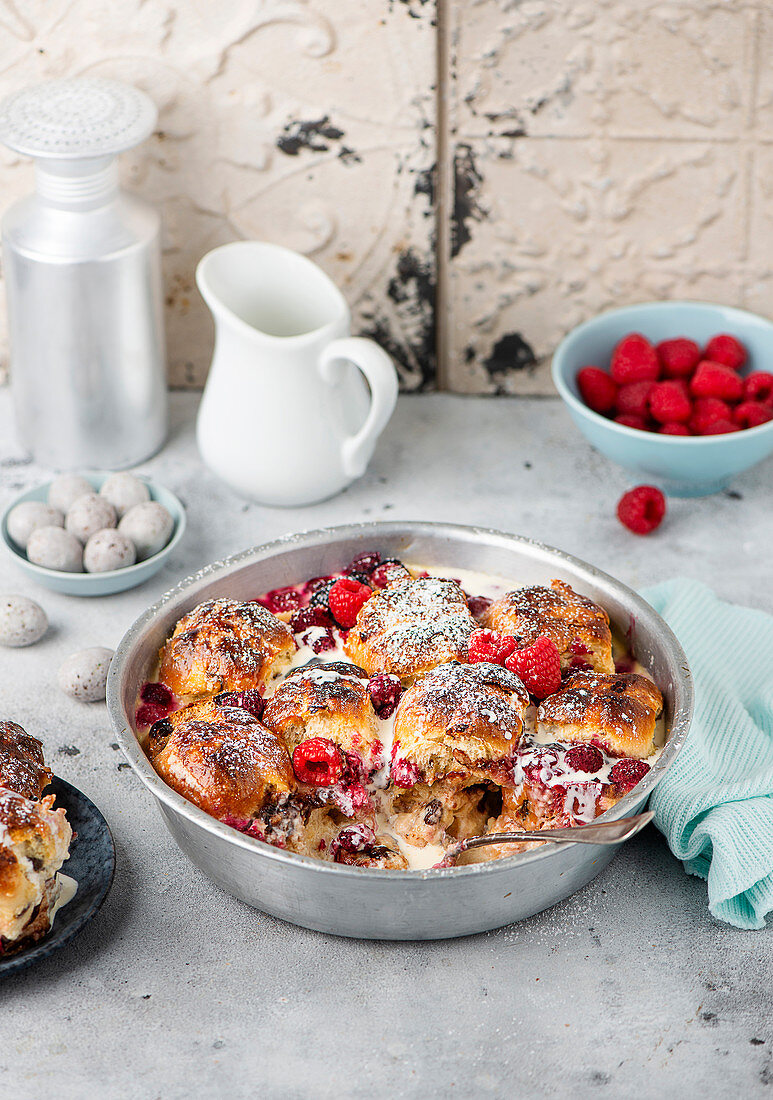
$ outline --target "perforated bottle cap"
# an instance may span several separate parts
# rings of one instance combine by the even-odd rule
[[[4,100],[0,106],[0,141],[18,153],[49,160],[73,160],[115,155],[140,143],[153,131],[157,118],[157,109],[152,100],[142,92],[121,82],[96,78],[75,78],[54,81],[23,89]]]

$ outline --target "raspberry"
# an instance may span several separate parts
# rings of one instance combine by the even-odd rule
[[[740,400],[743,392],[743,383],[741,378],[730,368],[722,364],[707,360],[703,360],[698,366],[690,382],[690,392],[696,397],[715,397],[732,402]]]
[[[666,502],[662,492],[655,487],[648,485],[643,485],[633,488],[624,494],[617,505],[617,515],[621,523],[633,532],[639,535],[646,535],[655,530],[661,523],[666,511]]]
[[[316,653],[326,652],[335,648],[336,644],[334,636],[329,626],[322,628],[313,628],[300,636],[301,643],[309,647]]]
[[[773,404],[773,374],[766,372],[754,372],[745,378],[743,384],[743,397],[745,401],[757,401],[767,404]]]
[[[142,702],[151,703],[163,708],[167,711],[173,709],[175,701],[175,697],[169,688],[163,684],[158,682],[146,682],[142,687],[140,694]]]
[[[408,579],[410,575],[408,569],[397,559],[386,559],[374,569],[370,576],[370,583],[375,587],[383,589],[403,579]]]
[[[690,428],[694,434],[704,434],[709,425],[717,419],[731,419],[731,408],[726,402],[714,397],[697,398],[693,406],[693,411],[689,423]]]
[[[354,559],[344,568],[343,573],[348,575],[355,574],[359,574],[370,575],[377,566],[381,563],[382,559],[381,554],[375,551],[361,554]]]
[[[643,416],[632,414],[623,414],[615,417],[613,421],[624,426],[638,430],[647,431],[651,430],[648,422]]]
[[[646,762],[630,758],[624,758],[615,763],[610,770],[609,779],[616,786],[626,792],[636,786],[649,771],[650,767]]]
[[[582,398],[586,405],[596,412],[603,414],[611,411],[615,406],[617,395],[617,385],[606,372],[595,366],[586,366],[577,373],[577,384]]]
[[[702,435],[715,435],[728,434],[742,430],[739,425],[728,419],[719,419],[711,422],[703,432]]]
[[[751,401],[746,401],[736,406],[733,412],[733,420],[742,428],[747,428],[755,427],[768,422],[773,419],[773,406]]]
[[[558,690],[561,685],[561,668],[559,651],[554,641],[546,636],[539,636],[531,646],[513,652],[505,661],[505,668],[518,675],[529,692],[538,699],[542,699]]]
[[[467,601],[470,612],[476,618],[480,618],[491,605],[493,601],[489,598],[484,596],[468,596]]]
[[[352,578],[342,577],[333,584],[328,595],[330,611],[336,623],[343,628],[348,630],[355,624],[359,610],[372,595],[372,591],[370,587]]]
[[[168,711],[166,707],[160,706],[154,703],[142,703],[137,709],[135,715],[135,721],[138,726],[151,726],[161,719],[165,718]]]
[[[663,369],[664,376],[668,378],[684,377],[689,375],[697,366],[701,358],[700,348],[695,341],[680,337],[660,342],[656,347],[656,351]]]
[[[242,691],[236,691],[222,692],[215,696],[213,701],[221,706],[236,707],[247,711],[257,719],[261,718],[265,704],[264,700],[259,690],[255,689],[249,689]]]
[[[516,639],[511,636],[504,636],[496,632],[488,630],[476,630],[470,636],[468,643],[468,663],[477,663],[486,662],[503,665],[506,659],[514,650],[516,646]]]
[[[390,774],[393,785],[402,788],[409,788],[414,786],[421,778],[420,772],[414,763],[399,756],[399,743],[395,742],[392,748]]]
[[[329,850],[336,862],[345,862],[344,855],[352,855],[364,851],[374,846],[376,841],[375,833],[371,827],[362,823],[357,823],[343,828],[332,842]]]
[[[686,422],[690,417],[692,410],[692,403],[689,397],[686,384],[682,379],[653,383],[649,395],[649,405],[652,416],[661,423],[676,422]]]
[[[312,627],[319,626],[329,627],[332,626],[332,620],[328,612],[323,607],[310,605],[309,607],[301,609],[293,614],[289,622],[290,627],[294,633],[300,633]]]
[[[587,744],[576,746],[567,751],[564,758],[567,765],[571,770],[592,773],[596,773],[603,767],[604,759],[602,752],[595,746]]]
[[[340,778],[344,770],[344,757],[339,747],[329,739],[320,737],[307,740],[298,745],[292,753],[292,763],[296,776],[300,781],[319,786],[331,786]]]
[[[648,381],[643,381],[621,386],[617,396],[616,412],[620,414],[640,416],[646,418],[649,412],[648,400],[653,383]]]
[[[642,381],[655,381],[659,377],[660,369],[657,355],[651,343],[641,334],[631,333],[624,337],[614,349],[611,362],[611,374],[614,381],[621,385]]]
[[[301,601],[300,594],[294,586],[287,586],[265,593],[264,601],[269,610],[276,614],[280,613],[293,611],[299,608]]]
[[[747,354],[745,347],[734,336],[727,334],[720,334],[713,337],[707,344],[703,354],[704,359],[722,364],[733,370],[738,370],[746,362]]]
[[[391,674],[377,674],[368,681],[368,688],[374,709],[381,719],[388,719],[394,712],[402,694],[402,685],[399,677]]]
[[[668,422],[659,427],[659,434],[679,436],[691,436],[692,434],[688,427],[684,423]]]

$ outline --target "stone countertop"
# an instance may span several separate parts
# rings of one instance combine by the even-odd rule
[[[433,519],[493,526],[533,537],[585,558],[637,588],[682,573],[708,582],[725,598],[773,610],[771,460],[736,480],[731,491],[703,500],[672,500],[662,530],[645,540],[627,533],[614,518],[615,503],[630,480],[578,437],[557,399],[463,399],[445,395],[403,398],[365,477],[335,500],[300,510],[267,509],[240,500],[201,468],[191,430],[198,396],[173,394],[171,439],[162,453],[141,467],[181,496],[188,509],[189,533],[161,574],[138,590],[97,600],[61,596],[35,586],[2,554],[0,591],[26,593],[45,606],[52,626],[43,641],[30,649],[1,651],[2,712],[44,739],[51,767],[98,803],[114,831],[118,862],[114,886],[101,912],[70,944],[36,966],[1,981],[0,1095],[21,1100],[48,1093],[60,1099],[231,1097],[289,1098],[471,1096],[628,1097],[768,1095],[773,1076],[770,932],[739,932],[709,917],[704,882],[686,875],[653,828],[633,840],[593,882],[561,904],[525,922],[467,939],[418,944],[348,941],[299,929],[253,910],[220,892],[182,857],[115,743],[103,704],[79,705],[57,691],[54,672],[65,655],[89,645],[115,646],[133,619],[175,581],[207,562],[292,530],[365,519]],[[13,447],[8,393],[0,393],[0,505],[49,476]]]

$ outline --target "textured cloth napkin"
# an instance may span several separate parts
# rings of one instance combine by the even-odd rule
[[[695,681],[696,707],[692,727],[679,757],[655,789],[650,804],[657,825],[688,872],[707,880],[710,911],[714,917],[743,929],[763,929],[766,915],[773,910],[773,617],[763,612],[725,603],[699,582],[678,578],[645,590],[642,595],[668,622],[686,652]]]

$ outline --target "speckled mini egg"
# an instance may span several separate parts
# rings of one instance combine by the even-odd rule
[[[83,572],[83,549],[78,539],[71,533],[60,527],[49,526],[36,529],[30,537],[27,547],[27,558],[35,564],[53,570],[69,572]]]
[[[117,521],[116,513],[112,503],[92,491],[78,498],[66,513],[65,522],[65,529],[72,534],[83,543],[87,542],[91,535],[105,528],[115,528]]]
[[[87,479],[79,475],[63,474],[53,479],[49,486],[48,497],[48,504],[65,515],[79,497],[94,492],[94,488]]]
[[[135,546],[138,560],[143,560],[157,553],[167,544],[173,531],[174,523],[172,516],[161,504],[154,500],[134,506],[126,513],[118,525],[118,530],[132,540]]]
[[[8,647],[24,647],[34,644],[42,638],[48,627],[48,619],[43,609],[35,601],[20,595],[0,596],[0,645]]]
[[[125,535],[114,529],[104,529],[92,535],[86,544],[83,554],[83,562],[85,571],[91,573],[100,573],[120,569],[134,564],[136,560],[136,552],[133,542]]]
[[[114,507],[119,519],[129,510],[136,505],[144,503],[150,500],[150,492],[145,482],[128,472],[118,472],[109,476],[100,489],[100,495],[106,498]]]
[[[26,549],[31,535],[38,528],[51,526],[60,528],[64,526],[64,516],[62,512],[40,501],[27,501],[17,505],[9,512],[7,522],[8,532],[11,538],[19,547]]]
[[[60,665],[57,675],[58,685],[62,691],[74,699],[84,702],[104,701],[106,692],[106,683],[109,667],[114,651],[103,647],[92,647],[74,653]]]

